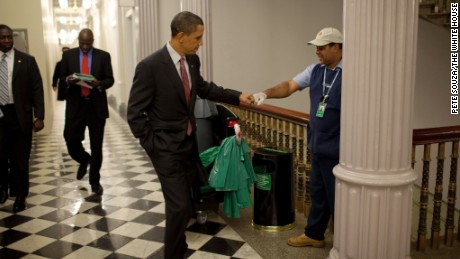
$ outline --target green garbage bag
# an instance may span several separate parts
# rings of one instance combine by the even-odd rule
[[[252,206],[252,202],[250,194],[250,189],[256,180],[249,153],[249,147],[243,137],[240,144],[237,143],[236,135],[224,139],[218,149],[218,151],[209,149],[203,152],[209,151],[204,158],[207,159],[215,155],[214,165],[213,166],[208,179],[209,185],[217,191],[224,191],[224,213],[229,217],[240,217],[239,210],[242,208],[246,208]]]
[[[212,164],[217,156],[217,155],[219,151],[219,146],[215,146],[210,148],[209,148],[201,152],[199,156],[200,156],[200,159],[204,167],[206,168]]]

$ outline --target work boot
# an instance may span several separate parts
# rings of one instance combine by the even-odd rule
[[[323,240],[317,240],[310,238],[304,234],[302,234],[302,235],[289,238],[288,242],[288,245],[296,247],[311,246],[317,248],[321,248],[325,247],[325,241]]]

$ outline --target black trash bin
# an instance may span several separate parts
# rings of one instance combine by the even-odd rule
[[[227,107],[221,104],[204,99],[197,99],[196,105],[194,110],[196,118],[198,151],[201,153],[207,149],[215,146],[219,146],[225,138],[235,135],[234,126],[238,121],[239,117]],[[218,211],[219,205],[224,199],[224,192],[216,191],[207,184],[199,187],[199,196],[194,201],[194,207],[196,214],[197,222],[200,224],[204,224],[207,220],[208,213],[212,211]],[[206,170],[206,177],[208,177],[212,166],[209,166]]]
[[[295,227],[294,189],[293,188],[294,183],[293,168],[293,158],[292,153],[265,147],[263,148],[255,149],[252,161],[257,181],[254,187],[254,199],[253,220],[252,224],[254,228],[264,230],[274,231],[283,230],[289,230]]]

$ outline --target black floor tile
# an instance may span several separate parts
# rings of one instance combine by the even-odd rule
[[[39,217],[41,219],[57,222],[60,222],[64,220],[73,216],[74,216],[74,213],[73,213],[68,210],[60,209],[58,209],[49,213]]]
[[[120,235],[108,233],[100,238],[88,244],[88,246],[110,251],[115,251],[122,247],[133,240],[133,238],[128,237]],[[109,258],[113,258],[115,257],[111,257]]]
[[[17,241],[29,236],[31,234],[23,232],[14,230],[13,229],[9,229],[5,231],[0,233],[0,246],[5,247]]]
[[[22,252],[15,250],[3,247],[4,248],[0,248],[0,258],[4,258],[7,259],[12,258],[10,259],[17,258],[21,258],[27,255],[27,253]]]
[[[161,242],[164,242],[164,239],[165,229],[166,228],[157,226],[153,228],[144,233],[140,236],[137,238],[151,241]]]
[[[48,258],[62,258],[76,250],[81,249],[82,245],[74,243],[67,242],[59,240],[56,241],[38,250],[33,252],[33,254],[41,256]]]
[[[106,232],[110,232],[113,230],[126,223],[126,221],[116,219],[108,218],[102,218],[94,222],[85,227],[88,228]]]
[[[209,221],[208,221],[203,224],[195,223],[188,227],[187,230],[190,231],[205,234],[210,235],[214,235],[216,234],[226,226],[226,225],[220,223]]]
[[[200,248],[199,250],[219,254],[230,256],[234,254],[244,243],[244,242],[233,240],[216,237],[213,237],[213,238]]]
[[[25,216],[14,214],[11,215],[2,219],[0,219],[0,226],[8,228],[13,228],[17,226],[27,222],[33,219],[32,217]],[[4,206],[7,207],[12,207],[12,205],[8,205],[10,206]]]
[[[146,224],[151,225],[156,225],[165,220],[165,215],[163,214],[151,212],[146,212],[132,220],[133,222]]]
[[[52,226],[37,233],[39,235],[48,237],[56,239],[59,239],[80,229],[79,227],[72,226],[58,223]]]

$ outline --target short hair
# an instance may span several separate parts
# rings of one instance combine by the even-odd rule
[[[183,11],[183,12],[178,13],[173,19],[171,23],[171,33],[172,37],[175,37],[179,32],[183,32],[187,35],[188,35],[193,32],[196,31],[196,26],[200,25],[204,25],[203,20],[197,15],[193,13],[187,11]]]
[[[339,45],[339,49],[342,49],[343,47],[343,43],[336,43],[333,42],[328,44],[330,46],[334,46],[332,45],[338,44]]]
[[[4,24],[0,24],[0,30],[6,29],[10,31],[10,32],[14,32],[13,31],[9,26]]]

